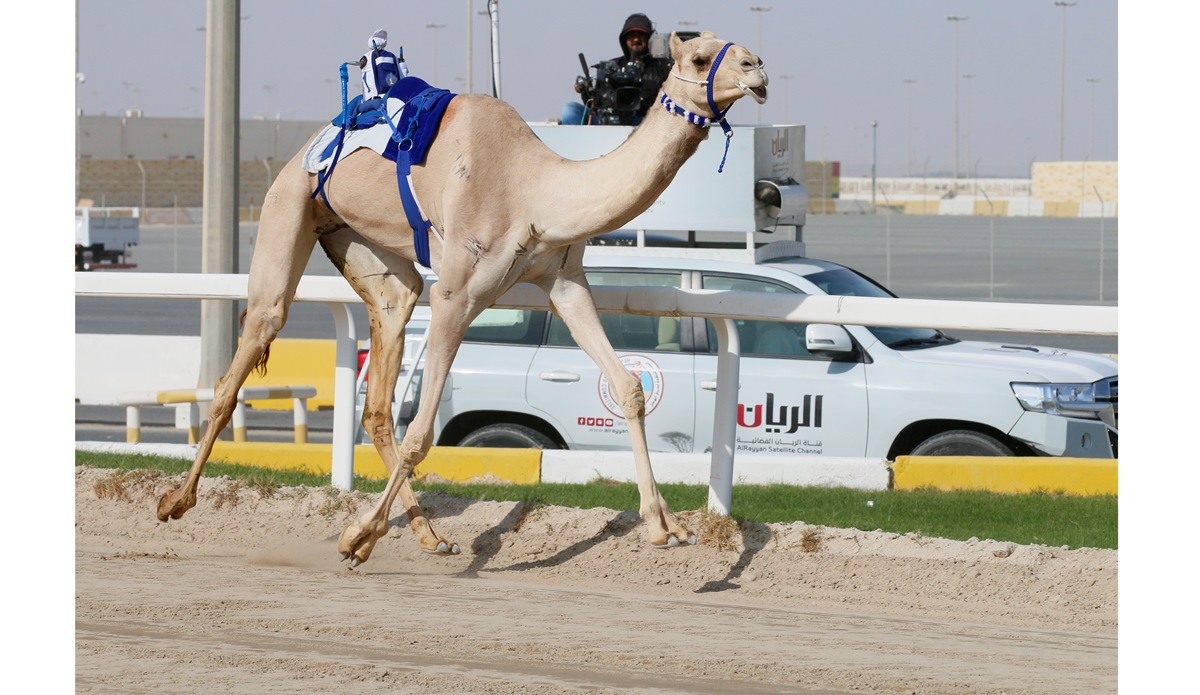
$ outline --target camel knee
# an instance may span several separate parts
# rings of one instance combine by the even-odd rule
[[[408,465],[410,470],[423,461],[426,456],[431,445],[430,438],[425,433],[417,433],[410,430],[406,435],[399,448],[402,465]]]
[[[629,379],[623,380],[621,384],[617,385],[618,393],[618,402],[627,421],[644,418],[645,410],[645,395],[640,380],[629,374]]]
[[[243,337],[260,342],[264,346],[270,344],[278,335],[286,323],[288,315],[289,306],[287,301],[279,300],[264,305],[257,305],[249,307],[245,313]]]
[[[389,413],[375,410],[367,410],[365,408],[361,421],[364,429],[371,437],[373,442],[380,443],[386,443],[393,440],[394,436],[392,419]]]

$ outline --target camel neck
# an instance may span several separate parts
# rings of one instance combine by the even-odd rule
[[[607,154],[593,160],[564,162],[564,176],[557,178],[557,213],[547,226],[552,239],[574,242],[620,228],[649,208],[667,187],[685,161],[694,154],[700,143],[708,134],[708,129],[694,124],[663,109],[661,104],[655,104],[625,142]]]

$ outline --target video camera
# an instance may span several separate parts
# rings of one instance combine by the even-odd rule
[[[585,74],[575,80],[584,101],[594,114],[593,124],[604,125],[632,125],[641,105],[643,76],[643,66],[639,61],[621,66],[614,59],[595,64],[596,74],[592,77],[584,55],[580,52],[579,57]]]

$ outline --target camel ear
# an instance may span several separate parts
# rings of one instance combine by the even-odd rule
[[[680,61],[679,52],[683,42],[679,37],[677,32],[672,31],[670,35],[669,42],[670,53],[674,62],[679,63]]]
[[[711,32],[705,31],[700,33],[700,37],[705,38],[716,38],[716,35]]]

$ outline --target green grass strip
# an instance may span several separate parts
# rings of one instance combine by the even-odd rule
[[[897,490],[879,491],[782,485],[734,485],[732,516],[740,521],[756,523],[803,523],[824,526],[916,534],[959,540],[974,538],[1052,546],[1118,548],[1118,501],[1116,496],[1081,497],[1047,493],[1029,494],[1002,494],[977,491]],[[637,510],[639,501],[636,484],[599,481],[587,484],[487,485],[413,483],[416,491],[440,491],[462,498],[587,508],[600,507],[617,510]],[[329,476],[209,462],[204,469],[207,477],[229,476],[261,489],[292,486],[329,487]],[[171,474],[186,472],[191,462],[169,457],[76,451],[76,465],[126,470],[149,469]],[[659,484],[664,496],[675,511],[705,507],[709,489],[703,485]],[[365,492],[381,492],[386,482],[355,477],[354,488]]]

